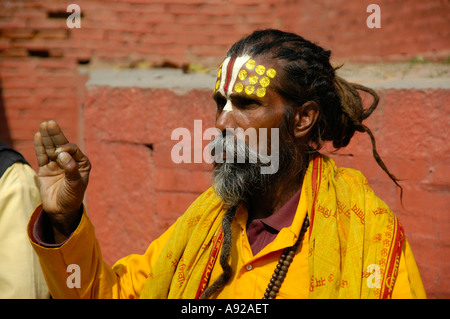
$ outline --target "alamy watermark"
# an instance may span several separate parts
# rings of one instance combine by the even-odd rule
[[[261,164],[261,174],[273,174],[277,172],[279,168],[279,128],[270,128],[270,135],[268,135],[269,129],[265,128],[256,129],[251,127],[246,129],[238,128],[235,129],[231,128],[225,130],[224,135],[218,128],[208,128],[202,133],[202,120],[194,120],[194,132],[192,136],[190,131],[186,128],[177,128],[172,131],[171,140],[180,141],[172,147],[171,154],[171,158],[174,163],[200,163],[204,162],[209,164],[214,163],[255,163],[259,162]],[[208,145],[203,148],[203,140],[210,141]],[[192,143],[194,152],[192,158]]]
[[[371,29],[376,28],[381,28],[381,7],[377,4],[369,4],[366,9],[366,13],[372,13],[367,17],[366,22],[367,27]],[[81,7],[77,4],[69,4],[66,10],[67,13],[71,13],[66,20],[66,24],[68,28],[81,28]]]
[[[67,18],[66,23],[67,27],[72,29],[73,28],[81,28],[81,9],[79,5],[75,4],[69,4],[66,10],[67,13],[71,13]]]
[[[370,4],[369,6],[368,4],[366,11],[367,13],[371,13],[368,17],[366,21],[366,23],[367,27],[372,29],[375,28],[381,28],[381,9],[379,5],[375,4]]]
[[[66,270],[70,275],[67,277],[66,282],[67,287],[71,289],[76,288],[81,288],[81,270],[79,264],[69,264],[66,269]],[[375,264],[372,264],[367,266],[366,272],[370,274],[367,278],[366,283],[368,288],[381,288],[381,270],[379,265]]]
[[[375,264],[372,264],[367,267],[366,271],[370,274],[367,279],[366,283],[369,289],[370,288],[381,288],[381,270],[379,265]]]
[[[71,274],[67,277],[66,282],[67,287],[71,289],[74,288],[81,288],[81,270],[79,265],[77,264],[69,264],[66,269],[66,271]]]

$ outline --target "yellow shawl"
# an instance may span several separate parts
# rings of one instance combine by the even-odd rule
[[[311,221],[309,251],[308,257],[310,278],[310,298],[390,298],[396,275],[404,237],[402,228],[397,219],[384,202],[375,196],[363,175],[357,170],[337,168],[333,160],[323,155],[319,155],[309,164],[303,184],[308,201],[308,211]],[[222,219],[227,209],[210,188],[195,201],[178,221],[167,244],[143,287],[141,298],[194,298],[201,282],[215,242],[221,230]],[[313,190],[313,176],[316,182]]]

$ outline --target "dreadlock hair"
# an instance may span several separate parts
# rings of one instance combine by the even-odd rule
[[[379,98],[375,91],[362,85],[348,82],[336,74],[336,69],[330,63],[331,51],[326,50],[296,34],[272,29],[267,29],[254,32],[235,43],[228,52],[226,56],[240,56],[247,54],[253,57],[264,56],[279,61],[282,68],[277,73],[277,80],[270,86],[280,94],[291,107],[301,106],[308,101],[315,101],[320,109],[317,121],[312,130],[308,147],[313,152],[318,151],[326,141],[330,141],[336,150],[348,145],[355,132],[366,132],[371,139],[373,156],[378,164],[401,190],[400,199],[403,193],[402,187],[398,183],[398,179],[389,171],[379,155],[376,148],[375,139],[371,131],[362,121],[368,118],[378,105]],[[373,97],[373,103],[365,110],[358,91],[366,92]],[[223,288],[226,282],[221,276],[218,281],[211,286],[206,298]],[[227,270],[229,251],[224,251],[225,247],[221,250],[227,265],[221,263]]]
[[[232,269],[228,262],[231,249],[232,242],[232,238],[231,223],[235,215],[237,210],[237,206],[231,206],[228,210],[224,216],[222,222],[222,226],[224,237],[220,259],[220,264],[223,270],[223,272],[215,282],[202,293],[199,299],[206,299],[210,298],[213,294],[217,292],[223,288],[232,276]]]
[[[228,52],[226,56],[239,56],[245,54],[255,57],[259,55],[263,55],[281,62],[282,70],[278,74],[280,80],[274,83],[273,88],[293,107],[302,105],[308,101],[315,101],[319,108],[319,114],[317,122],[312,132],[309,145],[313,151],[319,150],[323,145],[325,141],[330,141],[336,150],[347,146],[356,131],[368,133],[371,139],[373,156],[378,164],[388,175],[393,182],[401,189],[397,178],[390,173],[377,151],[374,137],[371,130],[361,122],[368,118],[378,105],[379,98],[374,90],[362,85],[348,82],[336,74],[336,69],[331,66],[330,61],[331,51],[326,50],[296,34],[272,29],[268,29],[255,32],[235,43]],[[372,105],[365,110],[358,90],[370,94],[373,98]]]

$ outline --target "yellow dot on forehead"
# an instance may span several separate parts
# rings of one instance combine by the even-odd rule
[[[259,75],[263,75],[265,72],[265,67],[263,65],[259,65],[255,68],[255,72],[259,74]]]
[[[276,72],[273,68],[269,68],[271,69],[268,69],[266,73],[268,77],[273,78],[275,77],[276,73]]]
[[[243,90],[243,84],[241,83],[236,83],[234,87],[234,90],[238,93],[242,92]]]
[[[249,95],[253,94],[255,87],[253,85],[249,85],[245,87],[245,92]]]
[[[246,68],[250,70],[254,68],[255,66],[255,61],[252,59],[251,59],[247,61],[246,64]]]
[[[266,93],[266,89],[263,87],[259,88],[258,88],[256,92],[256,95],[259,97],[264,97]]]
[[[215,85],[215,90],[217,90],[218,89],[220,84],[220,80],[218,80]]]
[[[265,88],[266,87],[270,84],[270,80],[269,77],[265,76],[263,77],[262,77],[260,81],[259,80],[261,86]]]
[[[240,80],[244,80],[247,76],[247,71],[245,70],[241,70],[238,74],[238,76]]]
[[[256,75],[252,75],[254,76],[250,76],[249,79],[249,83],[252,84],[256,84],[258,81],[258,76]]]

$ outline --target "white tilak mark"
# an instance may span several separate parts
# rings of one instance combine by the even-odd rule
[[[232,104],[230,100],[228,98],[224,108],[223,107],[223,111],[228,112],[232,111]]]
[[[220,93],[227,98],[227,102],[223,110],[223,111],[228,112],[232,111],[232,104],[229,98],[231,94],[241,68],[251,57],[247,55],[236,58],[232,71],[229,85],[226,94],[224,90],[225,80],[227,76],[227,70],[230,59],[230,57],[226,58],[222,66],[221,76],[221,80],[219,88]]]
[[[227,75],[227,69],[231,58],[229,57],[228,57],[223,61],[221,73],[221,78],[219,87],[218,91],[225,97],[226,95],[224,89],[225,82]]]
[[[241,68],[250,58],[250,56],[246,55],[238,57],[237,57],[233,66],[232,72],[230,80],[231,80],[229,85],[228,88],[228,93],[227,91],[228,96],[231,95],[233,89],[237,79],[238,75],[239,72]]]

